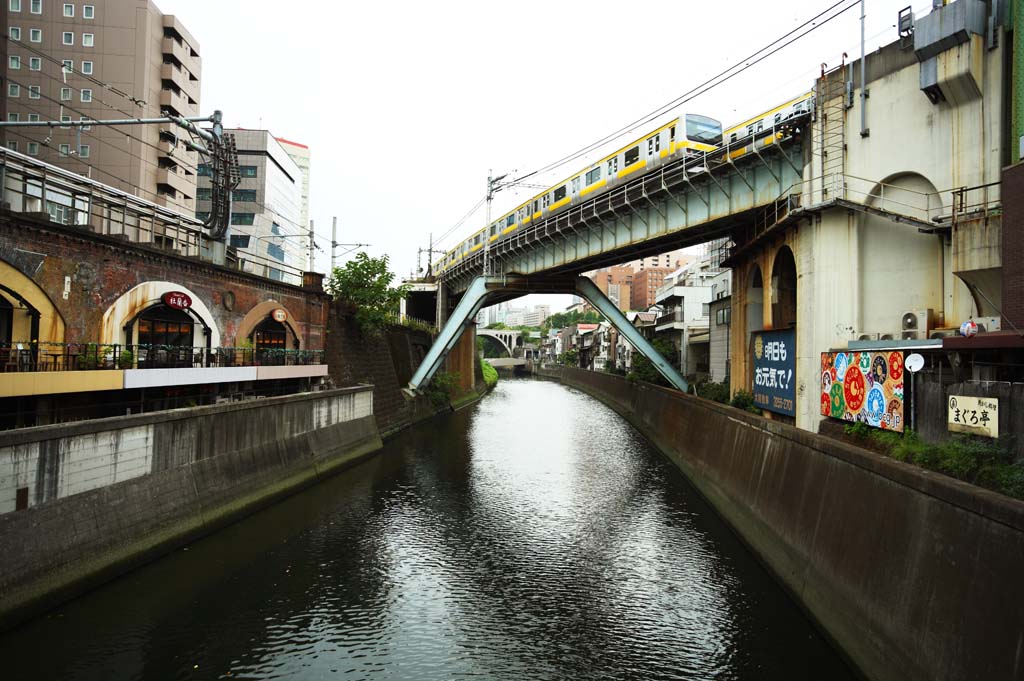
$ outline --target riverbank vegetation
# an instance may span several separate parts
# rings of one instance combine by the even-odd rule
[[[354,316],[361,329],[365,331],[378,331],[387,326],[389,322],[397,317],[400,301],[408,294],[408,286],[392,286],[395,276],[389,269],[389,259],[387,255],[377,258],[371,258],[366,252],[359,252],[354,258],[343,265],[333,269],[325,284],[324,288],[331,297],[350,311]]]
[[[481,365],[484,382],[489,389],[494,387],[498,381],[498,374],[496,369],[489,363],[485,360],[481,360]]]
[[[873,428],[864,423],[854,423],[844,426],[844,432],[847,440],[904,462],[911,463],[930,470],[1016,498],[1024,499],[1024,462],[1014,460],[1012,453],[995,442],[990,442],[968,435],[958,435],[939,443],[926,442],[915,432],[908,429],[903,434]]]

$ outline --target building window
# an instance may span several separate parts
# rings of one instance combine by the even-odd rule
[[[267,249],[268,256],[283,262],[285,258],[285,253],[283,247],[277,244],[269,243],[268,242]]]
[[[15,83],[8,82],[8,96],[13,98],[20,97],[20,86]]]
[[[197,176],[212,176],[211,170],[208,164],[200,163],[197,168]]]
[[[63,73],[72,73],[74,70],[74,64],[73,60],[62,60],[63,68]]]
[[[255,213],[231,213],[230,222],[233,225],[253,225],[254,223]]]
[[[74,32],[63,32],[62,37],[63,35],[63,45],[74,45]]]
[[[36,142],[28,142],[27,147],[27,154],[34,156],[38,155],[39,149],[39,144]]]
[[[93,75],[93,61],[83,61],[81,64],[81,73],[85,75]]]
[[[29,57],[29,70],[40,71],[41,69],[41,57]]]
[[[13,27],[9,27],[9,39],[16,41],[21,41],[21,31],[20,27],[16,27],[12,26]]]
[[[9,0],[9,8],[10,12],[21,12],[21,0]]]
[[[212,199],[212,188],[196,188],[196,199],[202,201],[207,201]]]
[[[138,335],[138,343],[142,351],[144,345],[147,353],[152,352],[155,356],[149,357],[152,362],[161,360],[160,353],[167,353],[168,346],[191,348],[193,336],[193,320],[186,312],[169,308],[161,303],[144,312],[139,320]],[[191,356],[187,362],[191,367]]]
[[[84,5],[82,15],[84,19],[94,19],[95,10],[94,6],[90,5]]]
[[[82,47],[94,47],[94,34],[90,33],[83,33],[82,38]]]
[[[42,14],[42,0],[30,0],[30,9],[31,13],[36,14]]]
[[[17,141],[9,141],[7,144],[8,148],[13,151],[17,151],[18,150],[18,146]]]
[[[230,235],[230,246],[236,248],[240,248],[244,249],[249,247],[250,235]]]
[[[249,178],[257,177],[257,166],[240,166],[240,176],[243,177],[251,177]]]
[[[66,157],[70,155],[70,144],[59,144],[59,156]]]
[[[29,85],[28,88],[28,97],[31,99],[40,99],[40,85]]]
[[[80,92],[80,98],[82,103],[87,103],[92,101],[92,89],[82,89]]]
[[[30,42],[41,43],[42,41],[42,29],[30,29]]]
[[[70,123],[71,119],[70,115],[60,115],[60,119],[62,123]],[[60,127],[63,129],[70,129],[71,125],[61,125]]]
[[[63,87],[60,92],[60,101],[71,101],[71,88]]]
[[[21,68],[21,63],[20,56],[12,55],[9,58],[9,69],[13,70],[17,70]]]
[[[205,221],[209,219],[210,215],[210,211],[196,211],[196,218],[201,221]]]
[[[88,158],[90,155],[90,145],[79,145],[78,149],[78,153],[80,157],[84,158]]]
[[[256,202],[256,189],[240,189],[232,191],[232,201],[239,201]]]
[[[75,8],[73,4],[67,4],[67,3],[63,5],[63,16],[68,17],[75,17]]]
[[[8,119],[7,117],[8,122],[15,122],[19,121],[19,114],[17,113],[8,113]]]
[[[28,121],[31,122],[39,122],[40,120],[40,115],[36,113],[32,113],[28,114]]]

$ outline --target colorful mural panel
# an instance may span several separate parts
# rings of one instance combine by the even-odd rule
[[[900,432],[904,431],[904,417],[903,352],[830,352],[821,354],[821,414],[833,418],[855,422],[862,422],[874,427]]]

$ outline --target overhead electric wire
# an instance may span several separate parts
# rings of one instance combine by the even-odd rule
[[[741,60],[737,63],[635,121],[570,154],[544,166],[512,180],[508,184],[513,185],[528,178],[557,168],[588,153],[626,133],[650,122],[671,109],[689,101],[715,87],[727,81],[821,27],[859,4],[861,0],[840,0],[828,8]],[[847,6],[817,24],[818,19],[828,14],[838,7],[848,2]],[[774,49],[772,48],[809,25],[809,29]],[[770,49],[772,49],[766,54],[761,54]]]
[[[463,225],[485,202],[487,198],[483,198],[478,201],[462,218],[451,227],[435,239],[435,243],[440,243]]]

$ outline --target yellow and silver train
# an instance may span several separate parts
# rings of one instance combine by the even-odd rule
[[[723,145],[735,145],[758,133],[812,110],[814,97],[812,91],[725,131],[717,120],[696,114],[685,114],[651,131],[533,197],[478,231],[446,253],[439,272],[445,271],[483,248],[486,240],[496,242],[507,238],[518,229],[562,211],[575,203],[592,198],[616,186],[634,173],[650,170],[664,163],[688,156],[698,156],[718,150]]]

